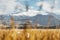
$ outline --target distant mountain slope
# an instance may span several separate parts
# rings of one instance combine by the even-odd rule
[[[47,25],[48,21],[48,19],[49,15],[46,15],[38,14],[35,16],[31,16],[33,17],[27,16],[13,16],[16,22],[19,22],[17,21],[22,22],[26,20],[24,19],[29,19],[33,22],[31,23],[36,23],[36,22],[38,18],[38,23],[41,25]],[[56,19],[54,16],[54,14],[52,14],[51,17],[51,25],[55,25],[59,23],[60,25],[60,20]],[[0,15],[0,20],[2,20],[9,21],[11,16],[12,15],[7,16],[9,15]],[[3,18],[2,19],[2,17],[3,17]]]
[[[37,15],[33,17],[31,17],[31,20],[33,20],[33,22],[37,20],[38,18],[38,23],[42,25],[47,25],[48,21],[49,15],[40,15],[42,14],[38,15],[40,14]],[[60,22],[60,20],[57,19],[53,16],[51,16],[51,25],[55,25]],[[57,22],[57,23],[56,24],[56,22]]]

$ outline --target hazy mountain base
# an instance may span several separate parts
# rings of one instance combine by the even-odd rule
[[[28,19],[32,22],[32,24],[36,23],[36,21],[37,21],[37,23],[39,23],[40,25],[45,25],[46,26],[48,24],[48,17],[49,17],[49,15],[41,15],[41,14],[38,14],[39,15],[33,16],[33,17],[29,17],[29,16],[13,16],[14,18],[15,23],[18,23],[21,24],[21,23],[24,23]],[[60,24],[60,20],[57,19],[54,16],[51,16],[51,22],[50,22],[51,24],[50,24],[51,26],[59,25]],[[6,22],[5,24],[7,23],[7,24],[9,24],[9,21],[11,17],[11,15],[0,15],[0,20],[3,20],[1,22],[3,21]],[[38,21],[37,20],[38,20]]]

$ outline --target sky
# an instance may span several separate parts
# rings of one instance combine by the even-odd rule
[[[20,15],[33,16],[37,15],[38,14],[46,15],[51,12],[56,13],[54,14],[60,15],[60,0],[0,0],[0,15],[9,14],[9,15],[12,14],[17,16]],[[25,4],[28,4],[29,5],[29,9],[30,10],[26,11],[26,8]],[[42,9],[38,7],[42,6],[40,5],[44,5],[42,7]],[[51,9],[52,5],[54,7],[55,8]],[[29,2],[26,2],[27,1]],[[48,12],[48,13],[47,14],[47,12]]]

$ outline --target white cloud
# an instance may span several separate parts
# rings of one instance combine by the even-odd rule
[[[38,6],[43,5],[43,10],[50,12],[51,10],[51,5],[49,3],[45,2],[37,2],[36,5]]]
[[[40,11],[29,9],[28,12],[24,11],[26,12],[22,12],[17,14],[13,14],[13,16],[24,16],[22,15],[29,16],[36,16],[38,14],[47,15],[48,13],[43,12],[45,11]]]
[[[29,12],[24,11],[26,12],[22,12],[17,14],[13,14],[13,15],[18,16],[24,16],[22,15],[29,16],[33,16],[37,15],[38,11],[32,10],[27,11]]]
[[[16,1],[16,5],[18,9],[25,9],[25,5],[24,5],[18,1],[17,3]]]
[[[17,0],[0,0],[0,14],[5,14],[13,11],[15,7],[16,3],[14,2]]]
[[[60,9],[54,9],[54,11],[53,12],[58,15],[60,15]]]
[[[58,4],[58,2],[59,1],[55,0],[55,4]]]
[[[59,15],[60,13],[60,8],[59,10],[57,3],[58,5],[58,1],[56,0],[55,3],[53,11],[51,8],[52,5],[47,2],[44,2],[40,3],[42,2],[37,2],[36,5],[39,6],[42,4],[43,4],[43,10],[49,12],[54,12],[54,13]]]
[[[0,0],[0,15],[8,14],[15,13],[14,11],[17,4],[17,10],[15,11],[19,11],[20,9],[24,11],[25,10],[25,6],[20,3],[17,3],[16,0]]]
[[[20,4],[21,3],[16,3],[16,0],[0,0],[0,15],[3,14],[11,13],[15,10],[16,4],[17,4],[17,8],[18,10],[16,11],[19,11],[19,9],[23,10],[23,12],[17,14],[13,14],[18,16],[19,15],[20,15],[33,16],[34,16],[38,14],[46,15],[48,14],[44,12],[46,11],[51,12],[51,7],[50,9],[51,6],[52,5],[47,2],[37,2],[36,5],[39,6],[42,4],[43,4],[43,10],[39,12],[40,11],[34,10],[34,7],[30,6],[32,7],[28,7],[30,8],[28,12],[25,12],[25,10],[26,10],[24,5]],[[59,14],[60,13],[60,9],[54,9],[53,11],[54,13],[58,13]],[[57,0],[55,3],[58,4]],[[22,1],[26,1],[24,0],[19,0]]]
[[[29,0],[18,0],[21,1],[31,1]]]
[[[39,6],[44,3],[42,2],[37,2],[36,5]]]

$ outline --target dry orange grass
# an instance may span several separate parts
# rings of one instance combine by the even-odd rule
[[[21,29],[15,29],[7,30],[1,29],[0,32],[0,40],[60,40],[60,29],[29,29],[25,30]],[[24,33],[24,31],[25,31],[25,32]]]

